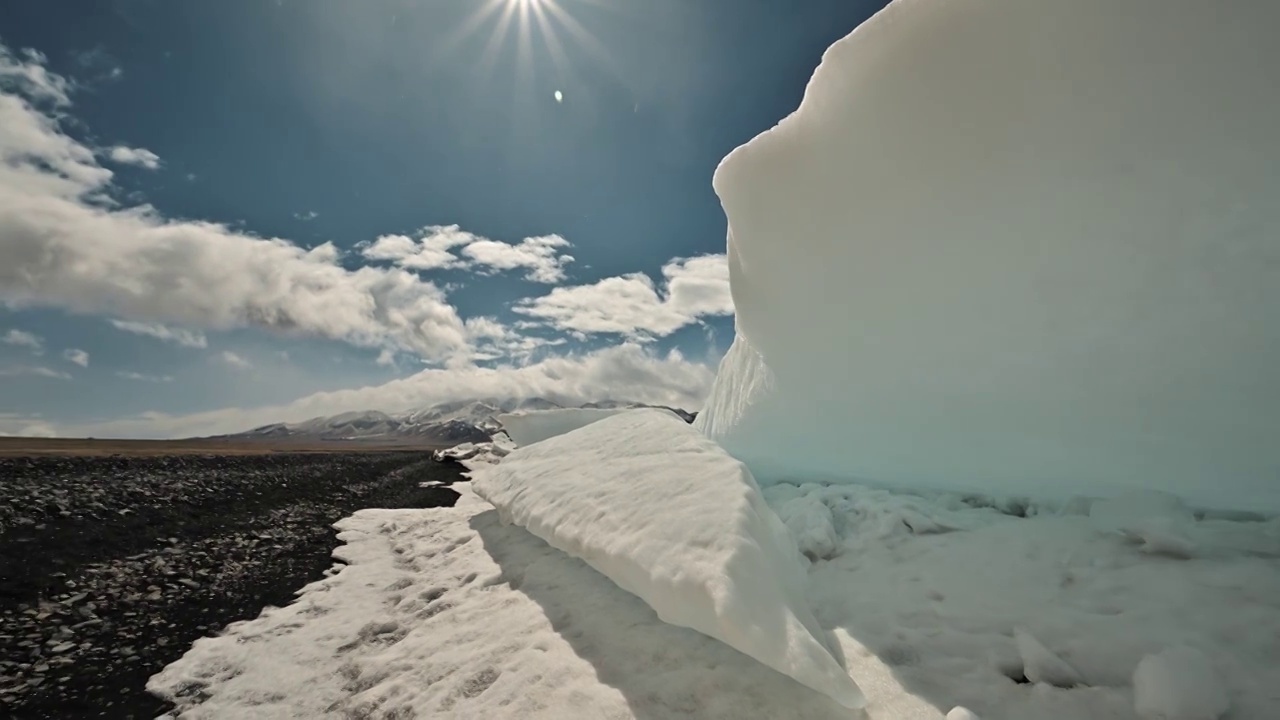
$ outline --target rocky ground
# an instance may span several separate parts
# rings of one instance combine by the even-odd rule
[[[420,487],[427,480],[446,484],[461,479],[459,465],[432,462],[419,452],[229,456],[0,458],[0,718],[153,718],[167,706],[144,691],[147,678],[183,654],[192,641],[238,620],[256,617],[264,606],[287,604],[296,590],[321,576],[334,564],[329,554],[338,545],[331,524],[361,508],[452,506],[458,494],[444,486]]]

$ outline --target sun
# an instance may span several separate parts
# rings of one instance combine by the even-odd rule
[[[530,72],[534,45],[538,43],[544,47],[561,73],[567,70],[568,62],[562,38],[587,51],[604,67],[611,68],[614,62],[603,46],[564,6],[573,3],[599,4],[601,0],[481,0],[477,9],[449,41],[440,45],[436,51],[445,54],[455,49],[466,39],[487,26],[491,28],[485,47],[478,59],[480,65],[486,72],[492,71],[508,42],[508,38],[514,28],[516,72],[522,74]]]

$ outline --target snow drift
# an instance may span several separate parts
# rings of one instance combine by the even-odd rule
[[[496,419],[511,439],[517,446],[522,447],[560,435],[625,411],[626,408],[559,408],[543,410],[516,412],[498,415]]]
[[[764,500],[748,470],[674,414],[664,410],[634,410],[596,422],[574,431],[515,451],[497,465],[474,472],[473,489],[497,508],[504,520],[520,525],[552,546],[581,559],[621,587],[646,601],[664,622],[693,629],[717,639],[851,708],[863,705],[862,694],[830,650],[804,598],[805,578],[798,550],[785,527]]]
[[[739,334],[698,424],[766,482],[782,477],[861,478],[893,484],[1025,492],[1112,492],[1119,486],[1159,488],[1211,505],[1280,509],[1280,321],[1280,139],[1278,3],[1243,0],[1208,3],[1197,0],[899,0],[828,50],[797,112],[724,159],[714,178],[730,223],[728,253]]]

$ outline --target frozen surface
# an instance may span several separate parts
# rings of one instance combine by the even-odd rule
[[[1204,654],[1189,646],[1178,646],[1143,658],[1134,674],[1135,711],[1143,718],[1149,720],[1216,720],[1228,711],[1229,699],[1212,666]]]
[[[525,528],[554,547],[583,560],[621,587],[644,600],[668,623],[697,630],[852,708],[864,704],[861,692],[831,652],[804,599],[803,562],[787,530],[768,506],[747,469],[678,417],[665,410],[634,410],[590,424],[576,431],[516,450],[497,466],[474,473],[474,490],[494,505],[504,519]]]
[[[1026,630],[1015,628],[1013,632],[1014,642],[1021,660],[1025,678],[1032,683],[1043,683],[1062,688],[1072,688],[1081,684],[1080,676],[1072,667],[1048,649]]]
[[[185,656],[151,679],[150,689],[177,701],[182,717],[194,719],[439,718],[510,720],[743,720],[748,719],[851,720],[850,711],[703,634],[663,623],[647,605],[583,563],[545,544],[520,528],[501,524],[495,511],[461,484],[458,507],[423,510],[365,510],[339,523],[343,545],[336,554],[349,564],[334,575],[305,588],[292,606],[267,610],[258,619],[233,625],[221,637],[199,640]],[[940,720],[941,715],[903,695],[889,672],[867,669],[868,691],[887,695],[887,706],[907,712],[872,716],[873,720]]]
[[[1273,720],[1280,705],[1280,540],[1269,523],[1192,519],[1185,531],[1200,553],[1189,560],[1148,554],[1121,533],[1101,527],[1079,503],[989,502],[977,497],[907,495],[859,486],[776,485],[767,492],[771,506],[814,497],[830,507],[838,534],[836,555],[808,567],[808,599],[823,630],[832,632],[868,701],[866,720],[1196,720]],[[202,640],[150,682],[151,689],[176,699],[184,718],[427,718],[560,719],[863,720],[856,714],[701,633],[663,623],[649,606],[588,566],[501,519],[463,483],[458,507],[423,510],[367,510],[339,523],[343,569],[303,590],[296,602]],[[1015,679],[1027,674],[1014,632],[1019,629],[1077,672],[1081,684],[1069,689]]]
[[[1120,487],[1162,489],[1212,507],[1280,509],[1280,322],[1280,209],[1280,93],[1276,89],[1280,3],[1251,0],[990,0],[899,0],[828,50],[796,113],[725,158],[714,179],[729,220],[729,264],[739,332],[698,424],[749,465],[761,484],[788,478],[868,480],[893,485],[1049,494],[1110,493]]]
[[[911,494],[852,484],[780,484],[767,487],[764,495],[782,517],[817,500],[830,508],[837,537],[832,558],[810,564],[808,599],[822,627],[834,631],[851,665],[865,653],[885,663],[907,692],[943,711],[962,706],[985,720],[1196,720],[1221,717],[1237,720],[1270,720],[1280,703],[1280,541],[1270,521],[1196,518],[1162,495],[1132,496],[1110,501],[1039,502],[942,493]],[[1177,556],[1150,552],[1129,531],[1136,519],[1178,519],[1178,531],[1192,552]],[[1142,497],[1154,506],[1142,513]]]
[[[571,431],[625,411],[626,408],[559,408],[554,409],[514,412],[500,415],[496,418],[511,439],[519,447],[530,445]]]

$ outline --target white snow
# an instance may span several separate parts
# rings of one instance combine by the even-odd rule
[[[571,431],[625,411],[627,408],[556,408],[556,409],[521,411],[498,415],[496,419],[518,447],[524,447]]]
[[[1027,631],[1021,628],[1014,628],[1013,633],[1014,642],[1022,663],[1024,676],[1032,683],[1044,683],[1062,688],[1072,688],[1081,684],[1080,676],[1071,666],[1048,649]]]
[[[439,461],[453,460],[458,462],[470,470],[498,463],[516,447],[505,432],[500,431],[493,434],[491,442],[481,443],[462,443],[451,448],[433,452],[433,458]]]
[[[1134,701],[1146,694],[1157,697],[1161,713],[1172,705],[1194,709],[1198,703],[1170,691],[1162,678],[1176,675],[1184,689],[1216,709],[1219,697],[1229,697],[1233,720],[1273,718],[1280,699],[1280,541],[1265,521],[1185,517],[1178,531],[1197,552],[1189,557],[1152,554],[1107,523],[1080,511],[1082,505],[1103,506],[1103,502],[1041,502],[944,493],[909,493],[853,484],[778,484],[764,489],[767,501],[785,515],[787,506],[817,498],[830,509],[838,536],[833,558],[810,565],[808,599],[822,628],[835,631],[851,664],[862,648],[886,664],[907,692],[941,710],[962,706],[986,720],[1074,720],[1155,718]],[[1182,644],[1200,649],[1206,662],[1166,661],[1145,678],[1134,674],[1143,658]],[[1177,506],[1166,503],[1151,514],[1157,517],[1177,516]],[[1118,516],[1138,516],[1135,497],[1116,501],[1131,506]],[[851,674],[865,688],[856,669]]]
[[[577,557],[650,605],[664,621],[707,634],[849,707],[861,707],[864,697],[835,657],[804,600],[802,565],[796,545],[774,512],[768,508],[747,468],[671,412],[651,409],[630,411],[592,423],[573,432],[518,449],[498,465],[473,473],[474,490],[494,505],[504,519],[525,528],[554,547]]]
[[[796,507],[831,524],[826,557],[810,564],[808,581],[789,579],[815,611],[814,636],[833,637],[850,673],[866,693],[868,720],[931,720],[982,717],[988,720],[1200,720],[1269,718],[1280,700],[1280,672],[1274,639],[1280,635],[1280,542],[1270,521],[1188,518],[1182,532],[1199,552],[1191,560],[1147,553],[1073,502],[1060,504],[941,494],[907,494],[856,485],[778,484],[763,493],[775,508]],[[364,511],[339,524],[345,568],[303,590],[296,603],[202,641],[151,681],[152,690],[178,701],[183,717],[291,718],[340,717],[633,718],[852,718],[845,709],[709,637],[663,623],[648,606],[579,560],[506,523],[463,484],[457,509]],[[570,435],[520,451],[510,461],[526,492],[545,499],[544,481],[567,491],[558,501],[600,514],[587,523],[564,519],[556,527],[579,531],[580,548],[601,547],[591,558],[616,576],[624,555],[673,560],[671,570],[741,580],[746,571],[778,583],[775,568],[756,569],[685,545],[693,514],[715,532],[721,510],[708,505],[697,483],[733,463],[723,458],[701,463],[702,450],[686,446],[688,426],[658,411],[641,412],[582,429],[590,442],[575,444]],[[638,436],[672,448],[669,455],[649,455],[648,472],[600,492],[593,486],[641,466],[590,455],[634,446]],[[777,599],[727,585],[720,580],[729,606],[747,599],[758,611]],[[609,497],[646,487],[674,491],[661,505]],[[651,530],[675,538],[666,548],[642,527],[647,515]],[[738,516],[768,511],[748,501]],[[795,523],[806,534],[818,523]]]
[[[458,507],[427,510],[365,510],[339,523],[343,545],[336,554],[348,564],[334,575],[306,587],[291,606],[266,610],[259,618],[231,626],[220,637],[198,640],[185,656],[151,679],[149,689],[176,700],[183,719],[444,718],[534,720],[743,720],[747,718],[785,718],[797,720],[851,720],[847,709],[706,636],[661,622],[644,602],[623,591],[584,563],[550,547],[520,528],[501,524],[496,511],[461,484]],[[904,714],[874,716],[874,720],[940,720],[941,715],[899,699]],[[869,690],[901,695],[889,673],[869,673]]]
[[[835,557],[810,563],[805,596],[822,631],[835,639],[849,672],[867,696],[867,720],[1043,720],[1269,720],[1280,705],[1280,543],[1269,522],[1192,519],[1184,532],[1202,552],[1190,560],[1148,554],[1069,504],[1000,501],[946,494],[913,495],[854,485],[820,485],[769,487],[771,505],[814,496],[830,508],[838,536]],[[589,719],[662,718],[849,720],[859,716],[708,636],[662,622],[648,605],[584,563],[509,524],[462,483],[456,509],[368,510],[340,523],[342,570],[304,589],[295,603],[196,643],[185,656],[151,680],[151,689],[178,700],[184,718],[412,717]],[[1036,674],[1014,636],[1019,630],[1077,673],[1080,683],[1068,690],[1047,682],[1020,684],[1011,679]],[[560,473],[581,472],[581,449],[564,456]],[[688,474],[687,453],[676,452],[667,472]],[[680,518],[679,501],[660,509],[662,518]]]
[[[1144,657],[1134,672],[1135,711],[1145,720],[1216,720],[1227,712],[1230,704],[1226,693],[1207,658],[1197,649],[1183,645]]]
[[[1274,68],[1280,67],[1280,3],[1251,0],[898,0],[827,51],[796,113],[725,158],[714,179],[729,221],[728,255],[738,334],[698,423],[767,484],[780,479],[861,479],[894,485],[1033,494],[1106,494],[1125,488],[1161,489],[1211,507],[1280,510],[1280,374],[1280,215],[1275,200],[1280,191],[1280,100]]]

